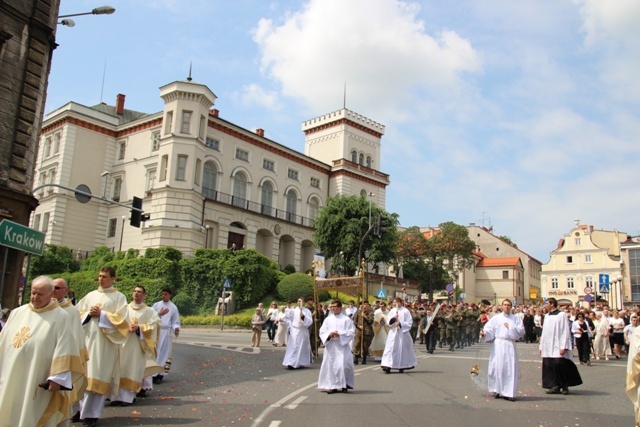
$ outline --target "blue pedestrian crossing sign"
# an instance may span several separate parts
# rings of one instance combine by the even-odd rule
[[[377,291],[376,297],[379,299],[385,299],[387,294],[386,291],[387,290],[381,289]]]
[[[609,275],[607,274],[600,274],[599,277],[599,293],[604,294],[608,294],[610,291]]]
[[[227,289],[231,288],[231,279],[229,278],[224,279],[223,288]]]

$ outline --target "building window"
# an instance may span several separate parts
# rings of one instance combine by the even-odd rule
[[[49,183],[51,184],[55,184],[56,174],[56,169],[51,169],[49,172]],[[53,187],[48,190],[53,191]]]
[[[629,261],[629,277],[631,285],[631,299],[635,302],[640,301],[640,249],[628,249]]]
[[[575,239],[574,237],[574,245],[577,246],[581,246],[581,239],[580,237],[576,237]]]
[[[117,224],[117,218],[110,218],[108,222],[107,237],[110,238],[115,237]]]
[[[273,202],[273,186],[270,181],[266,181],[262,184],[261,191],[261,212],[266,215],[273,215],[273,208],[272,210]]]
[[[207,136],[205,140],[205,145],[209,148],[216,151],[220,151],[220,141],[214,138],[210,137]]]
[[[275,172],[275,162],[271,160],[267,159],[263,159],[263,169],[273,172]]]
[[[205,116],[201,114],[200,123],[198,137],[199,139],[203,139],[205,136],[206,125],[207,121]]]
[[[509,272],[508,270],[504,270],[503,272],[502,270],[502,279],[509,279]]]
[[[585,255],[584,259],[585,263],[592,263],[592,255],[590,254],[585,254]]]
[[[160,132],[153,132],[152,135],[152,146],[151,151],[154,152],[158,151],[160,147]]]
[[[164,130],[165,135],[171,134],[172,127],[173,113],[174,112],[171,111],[167,112],[165,126],[165,132]]]
[[[194,181],[195,185],[200,185],[200,181],[202,165],[201,159],[197,159],[196,162],[195,170]]]
[[[249,161],[249,152],[240,148],[236,148],[236,152],[235,155],[236,159],[241,160],[247,162]]]
[[[559,287],[558,279],[557,277],[553,277],[552,279],[551,277],[551,289],[558,289]]]
[[[182,115],[181,133],[185,134],[189,134],[190,132],[190,124],[192,113],[191,111],[184,111],[183,110]]]
[[[362,197],[366,197],[367,195],[367,194],[366,190],[362,189],[361,188],[360,195]]]
[[[288,169],[288,178],[297,181],[299,181],[299,172],[296,170],[292,169]]]
[[[36,214],[34,217],[34,220],[32,226],[35,230],[40,230],[40,222],[41,216],[40,214]]]
[[[574,278],[572,277],[567,277],[567,289],[574,289]]]
[[[566,263],[568,264],[572,264],[573,262],[573,257],[571,255],[567,255],[566,258]]]
[[[310,179],[310,186],[316,188],[320,189],[320,181],[318,178],[312,177]]]
[[[371,156],[367,156],[366,159],[366,166],[369,168],[373,167],[372,166],[372,160]]]
[[[154,168],[155,169],[151,169],[147,170],[146,179],[146,191],[151,191],[154,187],[156,179],[157,170]]]
[[[51,137],[47,137],[45,140],[44,151],[44,158],[47,158],[51,156],[51,148],[52,142]]]
[[[178,155],[177,160],[177,166],[175,179],[179,181],[184,181],[186,178],[186,172],[187,162],[188,156],[184,155]]]
[[[365,154],[361,153],[359,155],[359,163],[360,165],[364,165],[365,164],[364,161],[364,155]]]
[[[54,135],[53,152],[54,154],[58,154],[60,149],[61,134],[59,132],[55,134]]]
[[[246,175],[242,172],[237,172],[234,177],[233,198],[232,205],[239,207],[245,207],[246,196],[247,184],[247,180]]]
[[[311,220],[315,220],[317,217],[319,210],[319,202],[317,198],[313,197],[309,202],[309,216]]]
[[[41,230],[42,233],[47,233],[48,231],[50,220],[50,214],[51,213],[47,212],[43,214],[43,220]]]
[[[358,154],[356,150],[352,150],[351,153],[351,162],[356,163],[357,163]]]
[[[595,284],[593,276],[585,276],[585,286],[593,289],[595,286]]]
[[[122,178],[120,177],[116,177],[113,182],[113,186],[112,199],[116,201],[120,200],[122,184]]]
[[[168,162],[168,155],[163,155],[161,159],[160,176],[160,182],[165,181],[167,176]]]
[[[117,148],[118,152],[117,156],[117,160],[124,160],[125,156],[126,148],[126,142],[124,141],[120,141],[119,143],[118,141],[118,146]]]
[[[202,194],[207,198],[216,200],[215,194],[217,173],[217,169],[216,165],[212,162],[207,162],[204,164],[204,168],[202,184]]]
[[[286,206],[287,220],[291,222],[296,222],[297,202],[297,196],[296,192],[291,188],[286,195]]]

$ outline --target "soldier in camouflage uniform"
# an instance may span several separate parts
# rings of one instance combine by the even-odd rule
[[[412,319],[412,325],[410,330],[410,334],[414,343],[417,339],[420,322],[421,319],[415,303],[412,305],[407,304],[406,307],[409,311],[411,315]]]
[[[476,316],[472,307],[470,306],[466,308],[464,313],[465,319],[465,334],[464,341],[468,347],[474,344],[474,340],[473,333],[475,332]]]
[[[455,313],[454,317],[455,316],[457,320],[456,341],[456,348],[464,348],[464,343],[465,327],[464,323],[465,319],[464,314],[464,306],[461,304],[456,307]]]
[[[359,358],[362,357],[362,364],[366,364],[366,360],[369,353],[369,348],[374,335],[373,327],[374,321],[374,312],[370,306],[369,301],[365,300],[358,309],[353,317],[356,329],[356,333],[353,345],[354,364],[359,364]]]
[[[459,320],[455,313],[455,309],[451,307],[445,317],[446,338],[449,345],[449,351],[454,351],[454,348],[456,340],[458,320]]]

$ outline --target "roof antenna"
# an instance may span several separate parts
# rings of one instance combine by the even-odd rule
[[[346,81],[344,82],[343,99],[343,109],[346,109]]]
[[[191,82],[192,80],[192,62],[190,62],[189,74],[187,78],[187,81]]]

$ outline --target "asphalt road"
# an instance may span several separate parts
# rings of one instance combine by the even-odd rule
[[[431,425],[461,426],[465,425],[575,427],[634,426],[633,407],[624,394],[626,359],[595,362],[591,367],[579,366],[584,384],[571,390],[571,395],[546,395],[540,386],[541,366],[536,344],[518,344],[521,373],[518,398],[516,402],[493,398],[486,392],[486,366],[491,344],[477,345],[453,352],[438,348],[433,356],[417,345],[418,367],[403,374],[382,372],[377,364],[360,365],[356,366],[356,388],[347,394],[326,394],[315,389],[320,362],[316,362],[308,369],[289,371],[281,365],[284,349],[274,347],[264,340],[260,348],[250,348],[250,333],[246,331],[189,328],[183,330],[175,346],[171,374],[145,398],[140,398],[130,407],[106,407],[99,426],[265,426],[269,427],[311,425],[315,427],[328,425],[371,426],[387,425],[402,426]],[[481,369],[479,378],[472,381],[469,369],[477,362]]]

